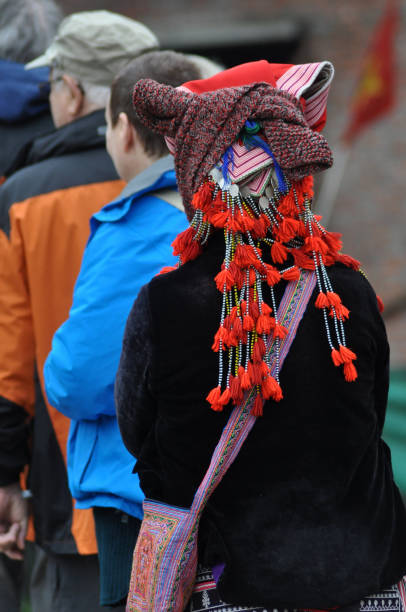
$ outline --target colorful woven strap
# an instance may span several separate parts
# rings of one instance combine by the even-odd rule
[[[403,608],[404,611],[406,611],[406,576],[404,576],[400,581],[398,584],[398,587],[400,595]]]
[[[255,388],[246,394],[242,403],[234,408],[213,454],[210,465],[195,495],[191,508],[191,513],[197,516],[201,514],[211,494],[218,485],[238,454],[242,445],[256,421],[256,417],[251,414],[251,409],[255,395]],[[278,367],[280,371],[296,334],[298,327],[316,283],[315,272],[302,271],[299,280],[288,283],[278,310],[278,320],[288,329],[288,333],[282,340],[270,338],[267,347],[267,353],[270,357],[272,376]],[[280,342],[279,363],[277,361],[276,342]]]

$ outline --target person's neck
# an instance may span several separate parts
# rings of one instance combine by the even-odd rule
[[[83,118],[84,117],[93,113],[96,111],[100,111],[104,110],[104,107],[102,106],[85,102],[78,113],[75,116],[72,120],[72,121]]]
[[[144,156],[139,156],[135,161],[134,159],[134,163],[129,170],[127,176],[122,178],[127,181],[125,182],[129,182],[149,167],[159,159],[158,157],[150,157],[146,155],[142,155]]]

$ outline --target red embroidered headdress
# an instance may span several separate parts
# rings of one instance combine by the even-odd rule
[[[174,156],[178,183],[191,226],[177,237],[173,245],[182,265],[199,255],[211,233],[217,228],[225,233],[225,257],[221,268],[214,280],[223,297],[220,323],[212,348],[219,353],[219,380],[206,399],[214,410],[221,410],[230,402],[238,405],[245,392],[255,387],[257,394],[252,413],[262,415],[262,399],[282,400],[278,371],[273,378],[265,353],[265,342],[268,335],[274,335],[277,355],[279,342],[288,331],[278,322],[274,288],[278,282],[299,279],[300,269],[315,270],[319,292],[315,306],[320,309],[334,366],[342,366],[345,379],[350,382],[356,380],[355,355],[346,345],[345,324],[349,312],[332,286],[326,269],[337,261],[358,270],[360,262],[340,253],[342,244],[339,235],[325,230],[311,208],[313,193],[313,174],[332,166],[332,154],[325,139],[319,132],[325,124],[327,95],[333,75],[333,66],[328,62],[297,66],[271,64],[263,60],[235,67],[205,80],[192,81],[177,89],[147,79],[139,81],[134,88],[133,101],[138,117],[150,128],[164,135]],[[270,306],[262,298],[264,282],[270,287]]]

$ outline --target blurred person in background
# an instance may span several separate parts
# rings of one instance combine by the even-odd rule
[[[62,12],[53,0],[0,0],[0,81],[1,85],[0,106],[0,137],[2,145],[0,149],[0,180],[5,174],[22,146],[38,134],[53,129],[53,122],[49,111],[48,88],[40,86],[48,79],[49,68],[40,68],[29,72],[24,69],[24,65],[44,52],[54,37],[62,17]]]
[[[133,299],[141,287],[165,266],[174,264],[171,245],[177,233],[186,228],[186,219],[177,190],[173,162],[163,138],[141,125],[134,112],[131,93],[134,85],[140,78],[148,78],[177,87],[187,80],[218,71],[219,67],[208,60],[169,51],[157,51],[144,54],[129,64],[113,81],[109,103],[106,109],[107,132],[106,139],[107,149],[120,176],[127,184],[119,197],[92,216],[90,238],[85,250],[68,320],[56,332],[44,369],[45,387],[49,402],[71,419],[68,447],[68,473],[71,492],[77,503],[77,507],[94,509],[101,575],[101,604],[121,605],[123,610],[128,592],[132,556],[142,517],[143,496],[137,475],[133,474],[134,459],[122,442],[117,424],[113,391],[125,324]]]
[[[53,0],[0,0],[0,183],[3,181],[20,149],[38,134],[54,129],[49,107],[48,88],[40,85],[48,79],[49,69],[45,67],[29,71],[25,70],[24,65],[44,52],[54,37],[63,15],[60,9]],[[0,612],[16,612],[19,608],[22,574],[22,562],[0,554]]]
[[[0,551],[19,559],[23,554],[27,517],[26,501],[22,498],[19,479],[25,466],[29,466],[28,482],[36,544],[29,544],[34,560],[30,584],[32,612],[98,610],[98,572],[97,549],[92,511],[74,508],[68,486],[66,468],[66,444],[70,420],[51,407],[43,397],[42,370],[55,331],[68,316],[74,284],[89,231],[89,218],[102,205],[114,199],[123,186],[105,149],[105,127],[104,112],[113,78],[122,67],[141,53],[158,47],[158,41],[152,32],[140,23],[108,11],[90,11],[71,15],[63,20],[56,35],[44,54],[28,64],[27,68],[49,67],[50,105],[56,130],[33,140],[20,159],[20,167],[0,188],[0,510],[0,520],[5,531],[0,537]]]

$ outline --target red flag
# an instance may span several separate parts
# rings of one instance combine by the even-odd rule
[[[354,140],[361,130],[369,124],[391,110],[395,101],[395,35],[398,16],[397,7],[394,0],[388,0],[387,8],[375,31],[370,45],[365,57],[356,89],[351,105],[351,113],[350,122],[344,134],[344,141],[348,143]]]

